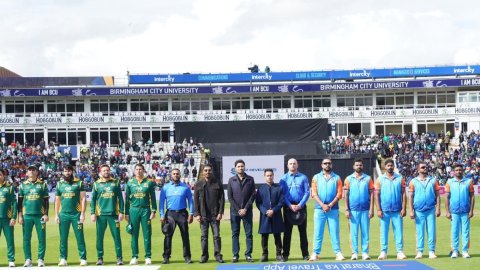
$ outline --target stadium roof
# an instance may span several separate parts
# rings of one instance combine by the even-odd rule
[[[21,76],[5,68],[0,66],[0,76],[1,78],[12,77],[21,77]]]

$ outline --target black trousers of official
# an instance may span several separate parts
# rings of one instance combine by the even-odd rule
[[[201,232],[201,244],[202,252],[201,259],[208,260],[209,256],[208,243],[209,228],[211,227],[213,236],[214,250],[214,255],[216,259],[222,259],[221,248],[220,225],[220,221],[216,220],[216,217],[204,218],[202,217],[200,222]]]
[[[177,211],[173,211],[167,210],[166,217],[171,216],[175,222],[176,226],[180,229],[183,245],[183,254],[184,258],[191,258],[191,254],[189,237],[188,224],[188,212],[185,210]],[[171,235],[166,235],[164,241],[164,251],[163,258],[170,258],[172,249],[172,240],[175,229]]]
[[[282,246],[281,233],[274,233],[274,238],[276,249],[276,256],[278,256],[282,255]],[[261,234],[262,238],[261,237],[262,252],[262,256],[268,257],[268,243],[269,235],[271,234]]]
[[[294,225],[290,223],[286,217],[284,215],[285,233],[284,231],[283,246],[283,257],[289,257],[290,253],[291,238],[292,234],[292,230]],[[300,238],[300,244],[302,255],[302,257],[308,256],[308,249],[307,226],[307,218],[305,218],[304,222],[298,225],[297,224]],[[283,213],[285,214],[288,210],[289,209],[284,209]],[[305,205],[303,211],[307,212],[306,206]]]

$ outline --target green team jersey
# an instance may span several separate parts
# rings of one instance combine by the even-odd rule
[[[100,177],[93,185],[92,196],[90,205],[91,207],[91,215],[95,214],[96,216],[105,215],[117,215],[124,212],[124,200],[119,181],[111,177],[108,181],[106,181]]]
[[[146,177],[140,181],[135,178],[130,179],[127,184],[125,189],[126,195],[125,210],[124,214],[129,215],[130,207],[149,208],[156,213],[157,207],[155,195],[155,183],[147,178]]]
[[[79,178],[75,178],[70,182],[62,178],[57,185],[55,193],[56,197],[60,197],[60,213],[81,213],[81,208],[80,193],[85,191],[83,182]]]
[[[47,185],[38,178],[34,183],[28,180],[24,181],[20,186],[18,197],[23,199],[23,204],[22,211],[23,215],[47,215],[46,210],[44,207],[44,199],[49,197]]]
[[[11,184],[4,181],[0,186],[0,219],[16,219],[17,217],[17,202],[16,197],[13,186]]]

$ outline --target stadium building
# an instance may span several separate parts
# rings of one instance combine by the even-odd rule
[[[100,77],[55,77],[29,78],[21,77],[4,69],[0,73],[0,128],[2,141],[39,142],[41,138],[63,145],[77,145],[105,141],[111,145],[117,145],[128,138],[158,141],[175,141],[176,124],[183,123],[230,122],[276,120],[281,125],[282,121],[304,119],[325,121],[324,134],[331,135],[396,133],[409,132],[451,132],[456,135],[463,131],[480,130],[480,65],[463,66],[420,67],[408,68],[345,70],[331,70],[300,72],[189,74],[128,74],[126,78],[108,76]]]

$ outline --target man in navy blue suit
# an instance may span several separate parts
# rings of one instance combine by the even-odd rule
[[[278,184],[274,182],[274,174],[272,169],[265,169],[264,172],[265,184],[262,184],[258,189],[256,199],[256,204],[260,212],[259,232],[262,236],[261,244],[262,246],[262,254],[261,261],[264,262],[268,261],[268,243],[269,233],[274,235],[276,250],[276,261],[282,261],[282,244],[281,233],[285,231],[282,215],[282,209],[284,202],[284,193],[282,187]]]

